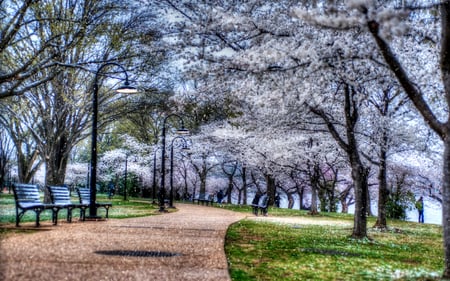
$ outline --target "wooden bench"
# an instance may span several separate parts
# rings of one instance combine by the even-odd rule
[[[67,209],[67,221],[70,222],[72,221],[72,213],[73,209],[80,209],[80,219],[84,221],[85,217],[86,210],[89,206],[89,204],[79,203],[75,203],[71,201],[69,189],[65,186],[46,186],[49,191],[53,204],[60,206],[65,209]]]
[[[20,220],[27,211],[31,211],[35,212],[36,220],[36,227],[40,226],[40,215],[42,211],[47,210],[52,210],[52,223],[57,226],[57,216],[58,212],[62,207],[57,205],[51,204],[45,204],[40,201],[39,186],[31,184],[27,184],[13,183],[13,191],[15,200],[16,214],[16,226],[19,227]]]
[[[80,204],[85,204],[89,205],[90,203],[90,189],[88,188],[76,188],[80,202]],[[108,218],[109,208],[112,207],[112,203],[108,202],[95,202],[97,208],[104,208],[106,211],[106,218]]]
[[[205,203],[208,207],[209,204],[213,205],[214,200],[214,196],[206,193],[200,193],[198,197],[193,199],[193,202],[197,201],[197,204],[200,204],[200,202],[203,206]]]

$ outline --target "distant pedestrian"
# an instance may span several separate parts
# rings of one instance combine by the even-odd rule
[[[115,187],[113,181],[110,181],[108,185],[108,198],[111,199],[114,195],[115,191]]]
[[[259,208],[261,212],[262,215],[267,216],[268,210],[268,199],[267,193],[263,193],[259,200]]]
[[[253,199],[251,204],[253,212],[254,215],[258,216],[259,201],[261,196],[261,193],[258,191],[257,191],[254,198]]]
[[[418,222],[420,223],[424,223],[424,208],[423,197],[421,197],[416,201],[415,206],[418,211]]]
[[[220,191],[217,193],[217,202],[220,206],[222,205],[222,201],[224,197],[223,191],[222,190],[218,190]]]
[[[277,193],[275,197],[275,204],[277,208],[280,208],[280,203],[281,199],[278,193]]]

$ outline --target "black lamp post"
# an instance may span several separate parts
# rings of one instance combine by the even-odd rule
[[[152,196],[153,200],[152,204],[154,204],[157,202],[155,201],[156,195],[156,162],[156,158],[158,149],[161,149],[159,148],[160,147],[156,148],[154,152],[153,163],[153,175],[152,192]]]
[[[127,199],[127,177],[128,171],[127,173],[128,165],[128,156],[129,156],[127,152],[126,154],[125,162],[125,166],[124,183],[124,201],[128,200]]]
[[[182,117],[176,114],[171,114],[166,117],[165,118],[163,122],[162,135],[162,147],[161,168],[161,185],[159,191],[159,211],[161,212],[165,212],[164,202],[165,196],[165,151],[166,125],[166,121],[171,117],[176,117],[180,120],[181,124],[181,128],[177,130],[177,134],[182,135],[188,135],[189,131],[184,127],[184,121]]]
[[[111,62],[103,64],[99,67],[95,75],[93,88],[92,123],[92,130],[91,151],[90,174],[90,193],[89,214],[88,218],[99,218],[97,215],[96,198],[97,162],[97,140],[98,106],[98,78],[101,71],[104,67],[112,65],[119,67],[125,74],[125,82],[123,86],[119,87],[116,91],[119,93],[136,93],[137,89],[129,85],[128,75],[124,67],[117,63]]]
[[[170,189],[169,202],[169,206],[170,208],[174,208],[173,203],[173,171],[174,167],[173,163],[174,145],[175,140],[180,139],[183,141],[182,145],[182,149],[187,150],[189,149],[188,144],[186,140],[183,136],[178,136],[172,139],[170,157]]]

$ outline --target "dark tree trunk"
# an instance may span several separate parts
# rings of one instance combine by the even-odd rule
[[[243,191],[243,204],[246,205],[247,205],[247,191],[246,174],[246,168],[244,165],[242,168],[242,175]]]
[[[350,162],[352,179],[354,183],[355,191],[355,203],[354,226],[352,236],[353,237],[358,239],[367,237],[367,214],[368,210],[367,206],[368,186],[368,168],[364,167],[360,157],[355,132],[357,123],[359,118],[358,106],[355,96],[357,93],[352,86],[343,81],[342,84],[345,87],[343,93],[345,98],[344,103],[345,127],[346,133],[344,139],[340,134],[333,122],[327,114],[318,108],[310,107],[310,110],[315,114],[321,117],[325,123],[330,133],[339,145],[346,153]]]
[[[287,193],[288,205],[288,209],[292,209],[294,205],[294,203],[293,194],[291,193]]]
[[[300,187],[302,188],[297,188],[297,193],[299,197],[299,208],[300,210],[305,209],[304,202],[304,197],[303,199],[304,193],[304,187]]]
[[[351,196],[351,190],[355,188],[352,187],[355,185],[351,184],[350,184],[339,194],[339,198],[341,203],[342,211],[342,213],[348,213],[348,209],[350,204],[353,204],[353,196]]]
[[[273,176],[265,174],[267,175],[265,175],[267,187],[267,194],[269,199],[268,204],[268,206],[272,206],[274,205],[276,190],[275,180],[273,177]]]
[[[385,146],[384,144],[387,142],[387,138],[385,135],[383,138],[383,142],[380,153],[380,158],[378,178],[379,185],[378,200],[378,215],[377,220],[374,226],[376,228],[382,229],[386,229],[387,227],[386,210],[386,206],[388,198],[389,193],[387,185],[386,172],[386,164],[387,158]]]
[[[442,206],[443,216],[442,220],[443,222],[444,241],[445,261],[445,267],[443,276],[446,278],[450,278],[450,224],[448,223],[450,220],[450,138],[446,138],[444,141],[445,147],[444,155],[443,159],[444,163],[443,168],[443,194],[442,198],[443,202]]]
[[[352,178],[354,182],[355,186],[355,204],[354,225],[353,230],[352,237],[360,239],[367,237],[367,203],[368,181],[368,169],[363,167],[357,160],[351,164],[352,168]]]

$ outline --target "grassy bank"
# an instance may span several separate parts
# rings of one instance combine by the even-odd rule
[[[369,239],[363,240],[354,240],[349,237],[352,231],[351,227],[342,225],[342,222],[349,223],[352,219],[352,215],[338,214],[327,214],[314,217],[316,221],[326,220],[328,225],[301,224],[302,217],[311,219],[306,212],[291,210],[281,210],[273,209],[269,212],[272,217],[281,216],[298,217],[299,223],[293,224],[283,224],[246,220],[236,223],[230,227],[226,239],[226,252],[229,262],[231,275],[233,280],[414,280],[438,280],[443,270],[442,227],[436,225],[420,224],[408,222],[394,221],[389,222],[390,229],[386,232],[380,232],[369,227]],[[246,206],[237,211],[249,212]],[[370,218],[369,226],[373,225],[374,219]]]

